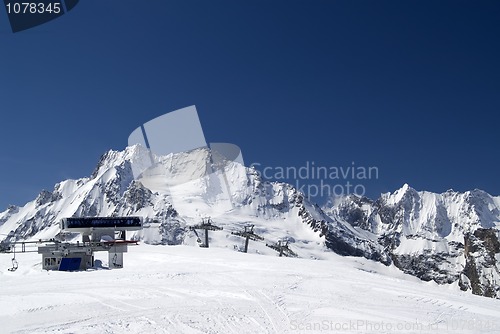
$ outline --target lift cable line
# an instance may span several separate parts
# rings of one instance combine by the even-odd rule
[[[278,240],[278,242],[274,244],[270,244],[266,243],[266,246],[275,250],[279,253],[279,257],[285,256],[288,257],[298,257],[298,255],[289,248],[289,241],[284,239],[280,240]]]
[[[29,247],[27,251],[27,246],[33,245],[34,246],[44,243],[55,242],[60,242],[60,241],[53,238],[51,239],[44,239],[46,240],[41,239],[33,241],[24,241],[4,242],[4,243],[7,248],[2,249],[3,254],[4,253],[12,253],[14,252],[10,249],[16,246],[14,245],[19,245],[21,246],[21,250],[16,252],[19,253],[25,253],[38,252],[35,250],[28,250],[30,249]]]
[[[214,225],[210,217],[202,219],[202,223],[197,225],[192,226],[191,225],[190,230],[197,232],[194,230],[204,230],[205,232],[205,242],[202,246],[201,244],[200,247],[209,248],[209,231],[216,231],[223,230],[223,228],[218,226]]]
[[[8,242],[4,240],[1,247],[0,252],[5,253],[13,253],[12,263],[12,267],[7,270],[13,272],[19,268],[19,264],[16,258],[16,245],[21,245],[20,251],[17,251],[17,253],[38,253],[38,250],[27,250],[26,247],[27,246],[40,244],[46,242],[54,242],[54,239],[44,240],[40,239],[37,241],[20,241]]]
[[[254,233],[254,224],[245,226],[243,231],[231,232],[231,234],[245,238],[245,244],[243,252],[247,254],[248,250],[249,240],[258,241],[262,241],[265,239],[264,238]]]

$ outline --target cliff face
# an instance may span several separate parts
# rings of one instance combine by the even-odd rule
[[[391,194],[384,194],[378,200],[349,196],[342,199],[335,205],[330,204],[323,209],[332,217],[340,217],[352,225],[376,235],[378,243],[382,245],[397,267],[407,273],[428,281],[432,280],[440,284],[458,283],[462,290],[470,290],[475,294],[499,298],[500,268],[499,262],[500,250],[498,241],[500,221],[500,198],[491,196],[483,191],[477,190],[461,193],[451,191],[441,194],[418,192],[405,184],[402,188]]]
[[[470,289],[475,294],[498,298],[500,294],[500,290],[497,279],[499,265],[498,262],[500,255],[500,243],[498,239],[498,231],[494,229],[484,229],[480,228],[472,233],[465,236],[465,245],[464,254],[466,261],[465,267],[460,276],[459,284],[461,289],[465,291]]]

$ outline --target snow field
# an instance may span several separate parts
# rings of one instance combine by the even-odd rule
[[[41,270],[40,256],[35,253],[17,254],[19,269],[15,272],[9,272],[11,254],[0,254],[0,317],[0,333],[287,333],[500,333],[500,301],[460,292],[456,286],[438,286],[401,273],[398,269],[360,258],[341,257],[332,253],[323,253],[324,260],[297,259],[255,254],[245,254],[226,248],[214,248],[206,249],[188,246],[154,246],[142,244],[131,248],[125,256],[124,269],[108,270],[103,268],[84,272],[49,272]],[[98,257],[106,267],[106,253],[98,253]]]

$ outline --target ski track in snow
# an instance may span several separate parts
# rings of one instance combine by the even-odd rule
[[[130,248],[124,259],[124,268],[112,270],[102,269],[79,272],[49,272],[41,270],[39,254],[17,254],[19,269],[15,272],[9,272],[10,254],[0,254],[0,320],[1,324],[0,333],[263,333],[461,333],[500,333],[500,301],[461,292],[454,286],[439,286],[401,273],[395,268],[358,258],[342,257],[328,252],[326,260],[295,259],[242,253],[227,249],[215,248],[205,249],[187,246],[159,246],[142,245]],[[102,261],[106,264],[105,253],[98,253]]]

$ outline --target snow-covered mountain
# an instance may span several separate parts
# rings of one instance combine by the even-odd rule
[[[51,238],[58,235],[60,218],[76,216],[111,216],[136,215],[144,217],[145,229],[129,237],[138,238],[149,244],[179,244],[196,245],[200,236],[188,228],[209,215],[224,231],[210,233],[211,246],[239,249],[243,241],[232,233],[249,224],[255,225],[255,232],[266,239],[263,243],[251,242],[250,251],[265,254],[276,254],[264,244],[286,238],[293,251],[303,258],[323,258],[326,252],[363,257],[397,267],[424,280],[433,280],[439,283],[458,283],[462,289],[481,295],[500,297],[497,260],[499,255],[498,231],[500,200],[480,191],[459,194],[451,191],[441,195],[416,191],[406,186],[392,194],[386,194],[376,201],[354,196],[344,197],[322,209],[305,198],[302,194],[289,184],[263,181],[256,171],[234,162],[215,165],[211,151],[203,148],[165,156],[152,156],[149,151],[138,145],[129,147],[122,151],[110,151],[103,155],[90,177],[57,183],[52,191],[43,191],[32,201],[21,207],[12,206],[0,214],[0,234],[6,243],[14,240]],[[134,178],[134,169],[145,161],[154,163],[138,180]],[[220,168],[224,173],[212,173]]]
[[[377,235],[378,241],[390,255],[395,265],[405,272],[427,281],[433,280],[440,284],[457,282],[462,290],[471,290],[475,294],[500,298],[500,244],[498,240],[500,223],[500,197],[494,197],[480,190],[476,190],[460,193],[450,190],[442,194],[427,192],[418,192],[406,184],[402,188],[392,193],[383,194],[378,200],[374,201],[364,197],[349,196],[330,203],[323,209],[331,218],[343,220],[354,226]]]
[[[138,215],[144,218],[145,228],[134,236],[149,244],[195,244],[199,237],[188,227],[200,223],[201,219],[208,216],[218,225],[224,228],[223,232],[211,234],[212,244],[221,247],[238,248],[242,241],[230,233],[254,223],[256,232],[264,237],[269,244],[285,238],[290,242],[290,246],[301,257],[321,258],[321,254],[331,248],[345,254],[353,253],[390,263],[381,246],[367,238],[368,232],[354,229],[348,224],[335,222],[289,184],[265,182],[261,180],[256,171],[235,162],[224,163],[224,174],[210,173],[214,168],[210,150],[202,148],[191,151],[163,156],[150,156],[150,152],[139,145],[127,147],[124,151],[110,151],[103,155],[90,177],[76,180],[67,180],[57,184],[52,191],[42,191],[36,199],[21,207],[12,206],[0,214],[0,234],[7,235],[4,242],[23,239],[48,239],[58,234],[60,218],[76,216],[109,216]],[[154,158],[155,164],[142,179],[135,180],[132,167]],[[229,197],[224,196],[221,177],[226,178],[231,187]],[[260,253],[274,253],[263,243],[253,247]]]

